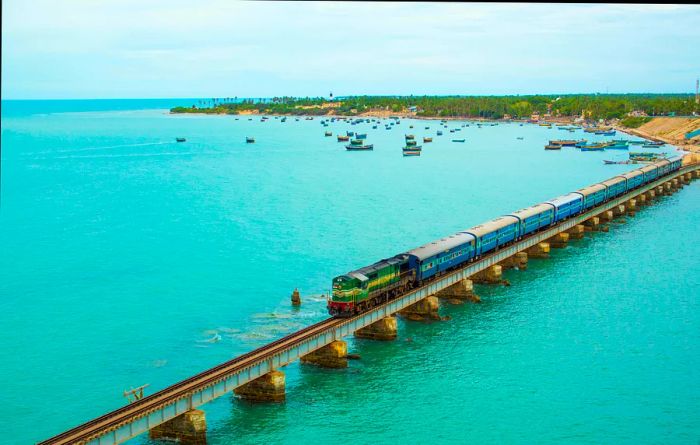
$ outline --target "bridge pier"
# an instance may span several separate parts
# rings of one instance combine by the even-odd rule
[[[549,239],[547,241],[552,248],[563,248],[567,246],[569,238],[569,234],[565,232],[561,232]]]
[[[625,205],[621,204],[616,206],[615,206],[611,209],[614,217],[619,217],[624,215],[625,213]]]
[[[279,370],[274,370],[266,374],[237,388],[234,389],[234,393],[243,399],[255,402],[281,402],[285,400],[285,374]]]
[[[607,210],[609,211],[605,211],[598,215],[600,222],[609,222],[613,219],[614,215],[613,211],[611,210]]]
[[[300,306],[301,304],[301,298],[299,290],[295,288],[291,295],[291,302],[293,306]]]
[[[550,251],[550,247],[549,243],[545,242],[541,242],[527,249],[526,252],[529,258],[538,258],[540,259],[549,258]]]
[[[499,263],[504,270],[513,269],[523,270],[527,269],[528,257],[527,252],[521,251],[512,256],[507,258]]]
[[[193,409],[184,413],[149,430],[149,438],[156,440],[161,439],[177,441],[183,445],[206,445],[206,422],[204,410]]]
[[[305,355],[300,358],[300,362],[327,368],[345,368],[348,366],[347,351],[347,342],[340,340],[336,340],[310,353]]]
[[[700,169],[696,169],[694,172],[694,178],[696,179],[700,178]]]
[[[355,331],[354,336],[357,338],[361,338],[384,341],[395,340],[397,337],[397,320],[395,316],[390,316],[381,319],[365,327]]]
[[[470,278],[474,283],[481,284],[498,284],[502,283],[502,267],[497,264],[489,267],[477,273]]]
[[[453,304],[460,304],[465,300],[473,302],[481,302],[480,298],[473,293],[473,282],[469,279],[464,279],[436,293],[435,296],[439,298],[449,299]]]
[[[667,195],[671,194],[672,186],[670,181],[668,181],[664,183],[663,182],[664,194]]]
[[[647,193],[642,193],[636,197],[636,200],[640,208],[641,207],[647,205]]]
[[[637,199],[632,198],[634,199],[631,199],[625,203],[625,207],[627,211],[627,214],[632,217],[636,215],[637,203]]]
[[[584,229],[587,231],[598,231],[600,228],[600,218],[596,216],[589,219],[584,222]]]
[[[439,305],[438,298],[434,296],[429,296],[421,300],[420,300],[413,304],[408,306],[400,311],[398,313],[409,320],[420,321],[430,319],[441,319],[438,313]]]
[[[569,236],[570,239],[581,239],[584,237],[585,231],[585,226],[580,224],[579,224],[566,231],[566,232]]]

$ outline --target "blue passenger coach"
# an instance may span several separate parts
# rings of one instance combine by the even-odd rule
[[[626,189],[626,178],[621,176],[617,176],[602,182],[603,185],[606,186],[606,200],[609,200],[615,197],[625,193]]]
[[[592,207],[596,206],[605,201],[606,197],[606,186],[602,184],[595,184],[579,190],[574,193],[579,193],[583,198],[583,210],[586,210]]]
[[[461,232],[462,233],[470,234],[476,238],[476,256],[480,256],[505,244],[518,238],[519,219],[513,216],[503,216]]]
[[[544,227],[551,225],[554,221],[554,206],[551,204],[539,204],[514,212],[507,216],[514,216],[520,221],[518,238],[536,231]]]
[[[429,243],[414,249],[407,252],[409,256],[409,268],[416,271],[416,275],[419,280],[424,280],[470,260],[475,256],[476,239],[473,235],[464,233],[458,233],[448,237]]]
[[[620,176],[626,178],[626,191],[631,190],[641,185],[642,185],[644,178],[643,173],[639,170],[633,170],[633,171],[622,174]]]
[[[644,181],[643,181],[645,184],[654,180],[658,177],[658,166],[654,164],[653,164],[645,166],[639,169],[643,174],[644,176]]]
[[[583,196],[578,193],[570,193],[545,202],[551,204],[555,210],[555,222],[561,221],[573,215],[577,214],[581,211],[583,203]]]

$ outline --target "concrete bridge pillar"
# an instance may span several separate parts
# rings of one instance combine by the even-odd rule
[[[647,193],[645,193],[638,195],[636,198],[637,204],[641,207],[647,204]]]
[[[567,246],[569,238],[569,234],[565,232],[561,232],[549,239],[547,241],[552,248],[563,248]]]
[[[480,302],[480,298],[474,294],[472,280],[468,279],[464,279],[442,290],[435,294],[435,297],[447,299],[454,304],[460,304],[465,300],[476,302]]]
[[[470,277],[473,282],[479,284],[500,284],[502,281],[502,267],[497,264],[489,267],[481,271]]]
[[[274,370],[254,380],[234,389],[234,393],[243,399],[255,402],[281,402],[285,400],[285,374],[279,370]]]
[[[570,240],[571,239],[582,239],[584,236],[585,230],[585,226],[581,224],[575,226],[565,232],[569,235]]]
[[[550,247],[549,243],[545,242],[541,242],[531,247],[526,250],[529,258],[549,258],[550,251]]]
[[[627,212],[628,216],[634,216],[636,215],[637,205],[637,199],[633,198],[626,202],[625,205]]]
[[[503,270],[514,269],[523,270],[527,269],[528,257],[527,253],[523,251],[524,252],[519,252],[512,256],[507,258],[499,263]]]
[[[700,169],[696,169],[693,173],[694,173],[694,178],[696,179],[700,178]]]
[[[206,445],[206,422],[204,410],[192,409],[176,417],[153,428],[149,432],[149,437],[155,440],[162,439],[176,441],[183,445]]]
[[[600,218],[598,217],[592,217],[584,222],[584,229],[587,231],[598,231],[600,227]]]
[[[291,302],[293,306],[300,306],[301,304],[301,298],[300,293],[298,289],[294,289],[294,290],[291,295]]]
[[[311,364],[318,366],[328,368],[345,368],[348,366],[347,351],[347,342],[340,340],[336,340],[312,352],[301,357],[300,362]]]
[[[614,217],[616,217],[623,216],[625,213],[625,205],[621,204],[616,206],[611,209]]]
[[[672,185],[670,181],[668,181],[664,183],[663,182],[664,194],[667,195],[671,194],[672,189]]]
[[[603,212],[599,215],[598,216],[601,222],[608,222],[612,220],[614,216],[614,214],[612,210],[608,210]]]
[[[659,197],[664,195],[665,191],[665,184],[661,184],[654,189],[655,191],[655,197]]]
[[[397,339],[397,319],[393,315],[382,319],[356,331],[353,335],[357,338],[362,338],[387,341]]]
[[[403,309],[398,313],[409,320],[420,321],[430,319],[441,319],[438,313],[439,305],[438,298],[434,296],[429,296]]]

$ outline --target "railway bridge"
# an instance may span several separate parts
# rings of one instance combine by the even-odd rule
[[[693,163],[540,232],[535,233],[487,255],[476,261],[395,298],[384,304],[352,318],[328,318],[161,390],[41,442],[40,445],[112,445],[121,443],[147,432],[154,438],[176,439],[185,444],[206,444],[206,423],[203,411],[197,408],[216,398],[233,392],[244,398],[261,401],[279,401],[285,399],[284,375],[279,368],[298,359],[322,366],[346,367],[347,351],[343,338],[350,335],[379,339],[391,339],[396,337],[396,320],[393,316],[400,312],[410,318],[435,315],[437,295],[468,299],[471,288],[471,279],[492,280],[500,278],[500,267],[523,261],[526,253],[534,257],[546,256],[550,247],[562,247],[570,237],[581,237],[585,231],[598,230],[600,223],[630,213],[661,195],[670,194],[694,178],[700,178],[700,163]]]

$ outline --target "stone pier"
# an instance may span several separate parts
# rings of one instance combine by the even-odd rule
[[[580,224],[579,224],[566,231],[566,232],[569,236],[570,239],[581,239],[584,237],[585,231],[585,226]]]
[[[600,227],[600,218],[598,217],[592,217],[584,222],[584,229],[587,231],[598,231]]]
[[[470,277],[473,282],[479,284],[498,284],[502,283],[502,267],[497,264],[489,267],[481,271]]]
[[[639,206],[641,207],[647,204],[647,193],[645,193],[638,195],[636,198],[636,200]]]
[[[193,409],[176,417],[153,428],[149,432],[149,438],[156,440],[163,439],[171,441],[176,441],[183,445],[206,445],[206,422],[204,410]]]
[[[254,380],[234,389],[234,393],[243,399],[255,402],[281,402],[285,400],[285,374],[279,370],[274,370]]]
[[[700,169],[698,169],[694,171],[694,178],[696,179],[700,178]]]
[[[345,368],[348,366],[347,351],[347,342],[340,340],[336,340],[323,347],[301,357],[301,362],[327,368]]]
[[[614,206],[611,210],[613,214],[614,217],[619,217],[624,215],[625,213],[625,205],[619,204],[621,205]]]
[[[655,193],[655,197],[659,197],[664,195],[665,191],[665,187],[664,184],[661,184],[654,189]]]
[[[472,280],[468,279],[464,279],[436,293],[435,296],[439,298],[447,299],[454,304],[460,304],[465,300],[476,302],[480,302],[480,298],[474,294]]]
[[[299,290],[295,288],[291,296],[291,301],[293,306],[300,306],[301,304],[301,298]]]
[[[672,189],[672,185],[670,181],[666,181],[668,182],[663,183],[664,194],[669,195],[667,194],[671,194]]]
[[[603,212],[598,216],[601,222],[609,222],[613,220],[614,214],[612,210],[608,210]]]
[[[409,320],[419,321],[431,319],[436,320],[441,318],[438,313],[439,305],[438,298],[434,296],[429,296],[399,311],[399,314]]]
[[[394,340],[397,338],[397,319],[393,316],[386,317],[378,321],[356,331],[353,335],[357,338],[362,338],[385,341]]]
[[[550,247],[549,243],[545,242],[541,242],[527,249],[526,252],[529,258],[549,258],[550,251]]]
[[[569,234],[565,232],[561,232],[549,239],[547,241],[552,248],[563,248],[567,246],[569,238]]]
[[[523,251],[524,252],[519,252],[512,256],[504,260],[499,263],[503,270],[514,269],[523,270],[527,269],[528,257],[527,253]]]
[[[625,203],[625,207],[628,215],[630,216],[634,216],[636,215],[637,205],[637,199],[631,199]]]

